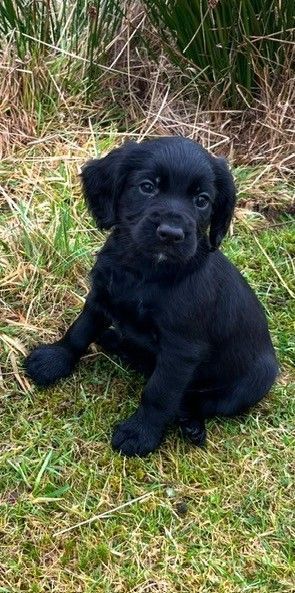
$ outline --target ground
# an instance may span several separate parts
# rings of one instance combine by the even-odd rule
[[[54,150],[36,144],[2,161],[1,169],[2,207],[0,217],[1,323],[0,516],[0,592],[111,593],[192,593],[286,593],[292,590],[292,544],[294,540],[292,466],[294,458],[292,378],[292,296],[294,233],[291,216],[281,206],[290,202],[291,190],[287,181],[279,180],[266,169],[235,168],[235,174],[240,191],[239,206],[230,237],[224,243],[223,250],[239,268],[256,291],[265,308],[281,368],[281,376],[269,396],[247,418],[209,422],[207,450],[194,449],[172,430],[158,452],[145,459],[126,459],[113,452],[109,444],[114,424],[135,410],[143,381],[94,348],[87,354],[73,377],[48,390],[37,389],[24,377],[22,365],[25,352],[40,341],[53,341],[75,317],[80,310],[87,291],[87,273],[104,238],[93,226],[80,194],[77,170],[94,148],[81,138],[57,143]],[[268,206],[255,213],[259,201]],[[110,144],[108,140],[99,146],[103,150]]]

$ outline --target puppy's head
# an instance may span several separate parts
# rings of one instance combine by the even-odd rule
[[[228,229],[233,212],[235,201],[235,189],[231,174],[224,159],[214,157],[198,144],[190,140],[179,137],[169,137],[148,141],[138,144],[131,142],[110,152],[105,158],[89,161],[82,170],[82,180],[85,196],[89,207],[100,228],[110,229],[113,225],[120,227],[131,245],[147,257],[158,262],[185,262],[196,253],[200,238],[209,231],[209,238],[212,249],[217,249]]]

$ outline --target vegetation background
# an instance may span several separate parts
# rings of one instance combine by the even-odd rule
[[[115,593],[191,593],[285,593],[293,591],[294,551],[294,524],[292,517],[294,442],[293,434],[294,414],[294,233],[294,3],[289,0],[183,0],[179,1],[69,0],[2,0],[0,7],[0,298],[1,308],[0,331],[0,592]],[[115,423],[135,408],[142,384],[142,379],[92,347],[74,377],[45,392],[34,388],[23,374],[22,363],[26,350],[40,341],[53,341],[76,316],[87,293],[87,273],[105,236],[94,229],[82,201],[77,172],[88,157],[103,153],[128,138],[142,139],[165,134],[182,134],[201,142],[216,154],[226,154],[232,165],[239,192],[235,219],[223,249],[251,283],[265,307],[282,372],[270,396],[245,419],[210,422],[207,451],[195,450],[172,432],[158,452],[146,459],[124,459],[110,451],[110,434]]]

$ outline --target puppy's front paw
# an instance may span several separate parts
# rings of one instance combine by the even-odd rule
[[[62,378],[64,378],[70,375],[74,369],[75,361],[73,354],[65,347],[60,344],[44,344],[33,350],[25,360],[24,364],[27,375],[38,385],[45,387],[50,385]]]
[[[120,423],[115,430],[112,439],[112,446],[122,454],[131,457],[137,455],[143,457],[154,451],[160,444],[163,436],[163,432],[145,420],[142,419],[142,416],[138,411],[128,419]]]

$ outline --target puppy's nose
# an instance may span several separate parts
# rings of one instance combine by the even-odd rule
[[[160,239],[162,242],[171,243],[178,243],[184,240],[184,231],[179,227],[171,226],[168,224],[162,223],[157,229],[157,234]]]

